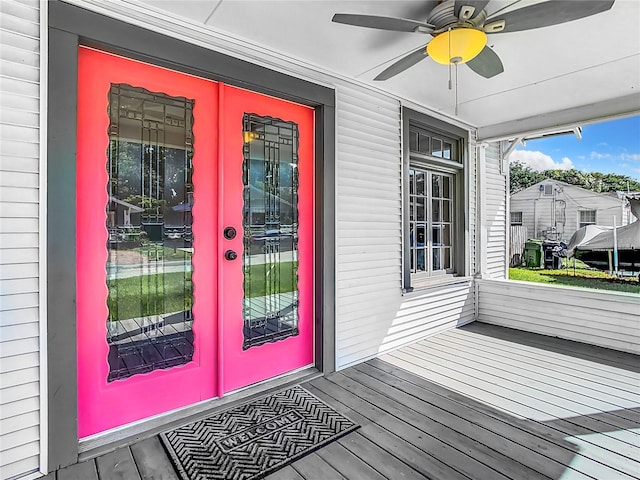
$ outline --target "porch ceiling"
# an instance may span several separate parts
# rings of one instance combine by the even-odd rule
[[[544,119],[550,113],[597,104],[596,109],[582,108],[576,118],[640,110],[640,2],[633,0],[616,0],[611,10],[594,16],[556,26],[528,31],[490,35],[489,43],[501,57],[505,72],[491,79],[480,77],[464,65],[459,67],[459,119],[484,128],[532,117]],[[428,0],[362,1],[300,0],[296,1],[194,0],[128,0],[132,3],[143,3],[156,10],[183,17],[213,30],[250,43],[258,49],[265,49],[314,66],[319,70],[358,80],[420,105],[454,116],[455,93],[448,89],[448,68],[427,59],[386,82],[374,82],[373,78],[395,60],[425,44],[431,37],[423,34],[387,32],[332,23],[332,17],[335,12],[381,15],[424,20],[437,1]],[[487,7],[489,14],[503,8],[520,7],[527,3],[538,3],[525,0],[491,0]],[[548,127],[560,121],[550,118]]]

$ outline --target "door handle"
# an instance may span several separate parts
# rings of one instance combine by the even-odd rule
[[[235,251],[231,250],[226,250],[224,254],[225,259],[229,261],[233,261],[233,260],[237,259],[238,255]]]

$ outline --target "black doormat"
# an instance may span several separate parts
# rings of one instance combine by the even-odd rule
[[[167,450],[183,480],[204,480],[223,479],[244,480],[259,479],[356,429],[357,425],[298,385],[248,403],[160,435]]]

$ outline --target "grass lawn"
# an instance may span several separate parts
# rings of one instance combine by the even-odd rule
[[[527,281],[531,282],[551,284],[562,286],[571,286],[605,290],[609,290],[632,293],[640,293],[640,283],[636,277],[627,277],[623,279],[618,279],[601,271],[588,268],[586,265],[579,261],[576,262],[576,268],[574,274],[573,261],[570,261],[569,268],[564,268],[556,270],[551,270],[517,267],[509,269],[509,279],[514,280]]]
[[[109,295],[108,303],[111,321],[179,311],[190,309],[192,305],[191,288],[191,273],[176,272],[163,274],[131,277],[111,280],[108,281]],[[291,292],[294,288],[293,270],[295,262],[285,262],[280,264],[279,273],[274,271],[266,272],[266,265],[251,265],[249,273],[249,282],[244,285],[246,298],[257,297],[266,295],[268,285],[270,292],[279,293]]]
[[[164,260],[168,261],[173,260],[179,260],[190,259],[192,255],[192,252],[181,250],[178,248],[174,249],[173,247],[165,245],[163,246],[154,246],[150,247],[138,247],[134,249],[150,259],[151,260]]]

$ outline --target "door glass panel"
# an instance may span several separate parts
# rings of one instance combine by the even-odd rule
[[[169,96],[122,84],[112,84],[109,99],[109,145],[107,166],[108,182],[107,229],[109,233],[107,271],[108,300],[107,339],[109,346],[109,381],[123,379],[133,375],[184,364],[192,360],[194,350],[192,326],[193,285],[191,280],[193,247],[191,207],[193,203],[192,165],[193,147],[193,100]]]
[[[298,287],[297,283],[298,249],[298,128],[295,123],[245,113],[243,120],[244,143],[243,148],[243,173],[244,189],[243,222],[244,234],[243,268],[244,278],[243,321],[244,349],[298,335]]]

